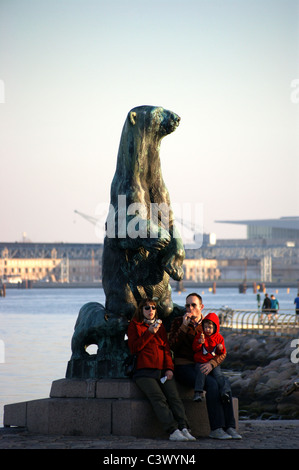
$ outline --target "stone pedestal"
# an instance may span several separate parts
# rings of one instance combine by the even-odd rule
[[[66,373],[66,378],[71,379],[86,379],[99,380],[99,378],[126,378],[124,371],[124,357],[126,356],[121,356],[120,359],[115,358],[111,359],[107,359],[99,360],[96,354],[88,356],[90,358],[78,359],[71,359],[68,363]]]
[[[104,379],[98,380],[86,379],[62,379],[53,381],[49,398],[5,405],[4,410],[4,426],[20,426],[27,427],[28,431],[34,433],[47,434],[99,436],[111,435],[122,436],[133,436],[145,438],[168,438],[154,414],[148,401],[132,380],[126,379]],[[193,390],[178,385],[179,393],[182,398],[192,433],[197,437],[203,437],[208,436],[210,429],[207,411],[205,402],[199,403],[193,403]],[[236,425],[238,424],[238,400],[234,397],[233,402]]]

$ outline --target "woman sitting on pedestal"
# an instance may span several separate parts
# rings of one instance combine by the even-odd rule
[[[143,299],[140,304],[128,328],[128,342],[130,350],[132,354],[137,354],[137,366],[133,378],[137,385],[148,398],[157,417],[166,432],[170,435],[169,439],[173,441],[178,441],[197,440],[189,432],[184,406],[179,396],[173,376],[174,367],[167,338],[167,333],[161,321],[157,319],[156,303],[150,299]]]

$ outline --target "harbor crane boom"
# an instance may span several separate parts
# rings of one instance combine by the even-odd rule
[[[94,225],[95,225],[100,221],[96,218],[83,213],[76,210],[74,210],[74,212],[82,217],[87,220]]]

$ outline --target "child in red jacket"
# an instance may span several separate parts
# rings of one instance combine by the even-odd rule
[[[210,313],[202,320],[203,329],[203,333],[199,333],[194,339],[193,346],[196,375],[194,401],[202,401],[204,396],[203,391],[205,383],[205,375],[201,370],[201,364],[208,362],[217,355],[226,354],[226,350],[223,336],[219,332],[220,326],[218,316],[214,313]],[[223,375],[219,366],[209,372],[213,375],[217,382],[219,387],[222,400],[228,402],[230,399],[230,385]]]

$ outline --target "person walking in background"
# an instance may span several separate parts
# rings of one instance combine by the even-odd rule
[[[269,320],[269,314],[271,319],[271,301],[267,293],[265,293],[265,296],[262,307],[261,322],[263,319],[263,313],[267,314]]]
[[[137,355],[137,364],[133,379],[148,399],[151,404],[155,414],[172,441],[184,441],[197,440],[189,432],[184,406],[179,396],[173,375],[174,365],[172,359],[166,331],[161,321],[157,319],[157,314],[156,303],[150,299],[143,299],[140,303],[136,312],[128,327],[128,345],[131,353]]]
[[[297,295],[298,296],[294,299],[295,309],[296,319],[296,323],[299,323],[299,291]]]
[[[259,291],[257,294],[257,298],[258,310],[260,310],[260,303],[261,299]]]
[[[278,315],[277,315],[279,308],[279,303],[277,299],[275,297],[273,293],[271,296],[271,317],[269,318],[269,322],[270,320],[273,314],[274,314],[275,320],[277,320]]]

